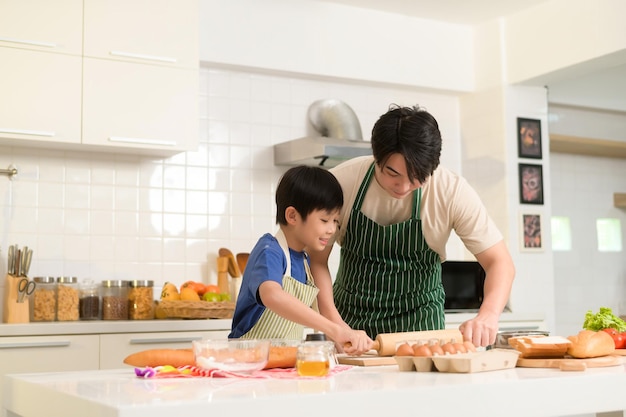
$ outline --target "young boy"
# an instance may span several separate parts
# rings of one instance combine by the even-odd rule
[[[318,167],[299,166],[290,169],[283,175],[276,191],[276,222],[280,226],[275,236],[267,233],[260,238],[248,258],[232,322],[230,338],[249,338],[302,339],[304,326],[323,332],[334,341],[340,350],[346,345],[345,352],[351,354],[360,354],[369,350],[373,342],[364,331],[351,329],[340,317],[335,309],[328,314],[333,320],[328,319],[312,308],[319,292],[310,273],[308,257],[306,251],[321,251],[326,247],[336,230],[340,211],[343,204],[343,193],[338,181],[330,172]],[[332,294],[322,294],[326,297],[332,298]]]

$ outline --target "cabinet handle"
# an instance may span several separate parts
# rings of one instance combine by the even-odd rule
[[[187,343],[191,342],[195,340],[201,340],[201,337],[181,337],[179,338],[164,338],[142,339],[131,339],[130,342],[131,345],[144,344],[167,343]]]
[[[158,56],[132,53],[128,52],[111,50],[109,55],[133,58],[154,61],[173,63],[177,63],[177,59],[172,57],[162,56]]]
[[[70,346],[71,342],[69,341],[60,341],[56,342],[34,342],[12,343],[6,343],[0,344],[0,349],[26,348],[52,347],[63,347]]]
[[[24,39],[19,39],[3,37],[0,37],[0,41],[4,41],[7,42],[24,44],[36,46],[41,46],[45,47],[56,48],[58,44],[54,43],[37,41]]]
[[[40,136],[53,137],[55,136],[55,132],[45,131],[27,130],[21,129],[16,129],[0,128],[0,133],[19,134],[29,135]]]
[[[177,143],[174,141],[161,140],[142,138],[137,138],[121,137],[113,136],[108,138],[109,141],[114,142],[134,143],[137,144],[162,145],[165,146],[175,146]]]

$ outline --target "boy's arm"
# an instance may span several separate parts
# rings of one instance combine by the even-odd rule
[[[348,327],[340,315],[334,303],[332,283],[332,279],[328,265],[328,260],[334,244],[329,243],[323,251],[312,251],[308,253],[310,261],[310,268],[315,284],[319,288],[319,293],[317,298],[319,310],[322,315],[335,323]]]
[[[350,329],[347,325],[335,323],[315,311],[290,294],[286,293],[279,284],[273,281],[264,281],[259,288],[259,294],[264,305],[275,313],[284,318],[308,327],[315,329],[324,333],[337,344],[340,349],[349,342],[352,346],[345,351],[348,353],[357,355],[369,351],[373,342],[367,335],[365,332]]]

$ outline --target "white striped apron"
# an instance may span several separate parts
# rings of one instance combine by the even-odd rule
[[[304,331],[304,326],[286,319],[266,308],[257,322],[242,338],[253,339],[289,339],[302,340]],[[312,306],[316,300],[319,289],[315,286],[305,253],[304,265],[307,277],[306,284],[300,282],[291,276],[291,259],[286,239],[281,229],[275,235],[286,257],[287,265],[282,285],[284,291],[290,294],[298,299],[308,306]]]

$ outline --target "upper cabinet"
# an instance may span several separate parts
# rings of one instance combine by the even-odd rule
[[[199,61],[198,8],[198,0],[173,0],[169,1],[139,0],[84,0],[84,55],[88,57],[121,60],[142,63],[166,65],[197,70]]]
[[[51,1],[29,0],[0,0],[0,46],[22,48],[50,52],[56,52],[82,56],[83,19],[82,21],[83,5],[83,0],[59,0]],[[2,61],[4,66],[7,61]]]
[[[82,150],[133,152],[165,156],[198,148],[198,0],[62,0],[51,2],[28,0],[0,0],[0,133],[0,140],[13,144],[25,143]]]
[[[43,144],[79,144],[81,135],[81,82],[82,60],[80,56],[73,56],[49,53],[38,53],[16,48],[0,48],[0,91],[0,138],[29,142],[39,142]]]

